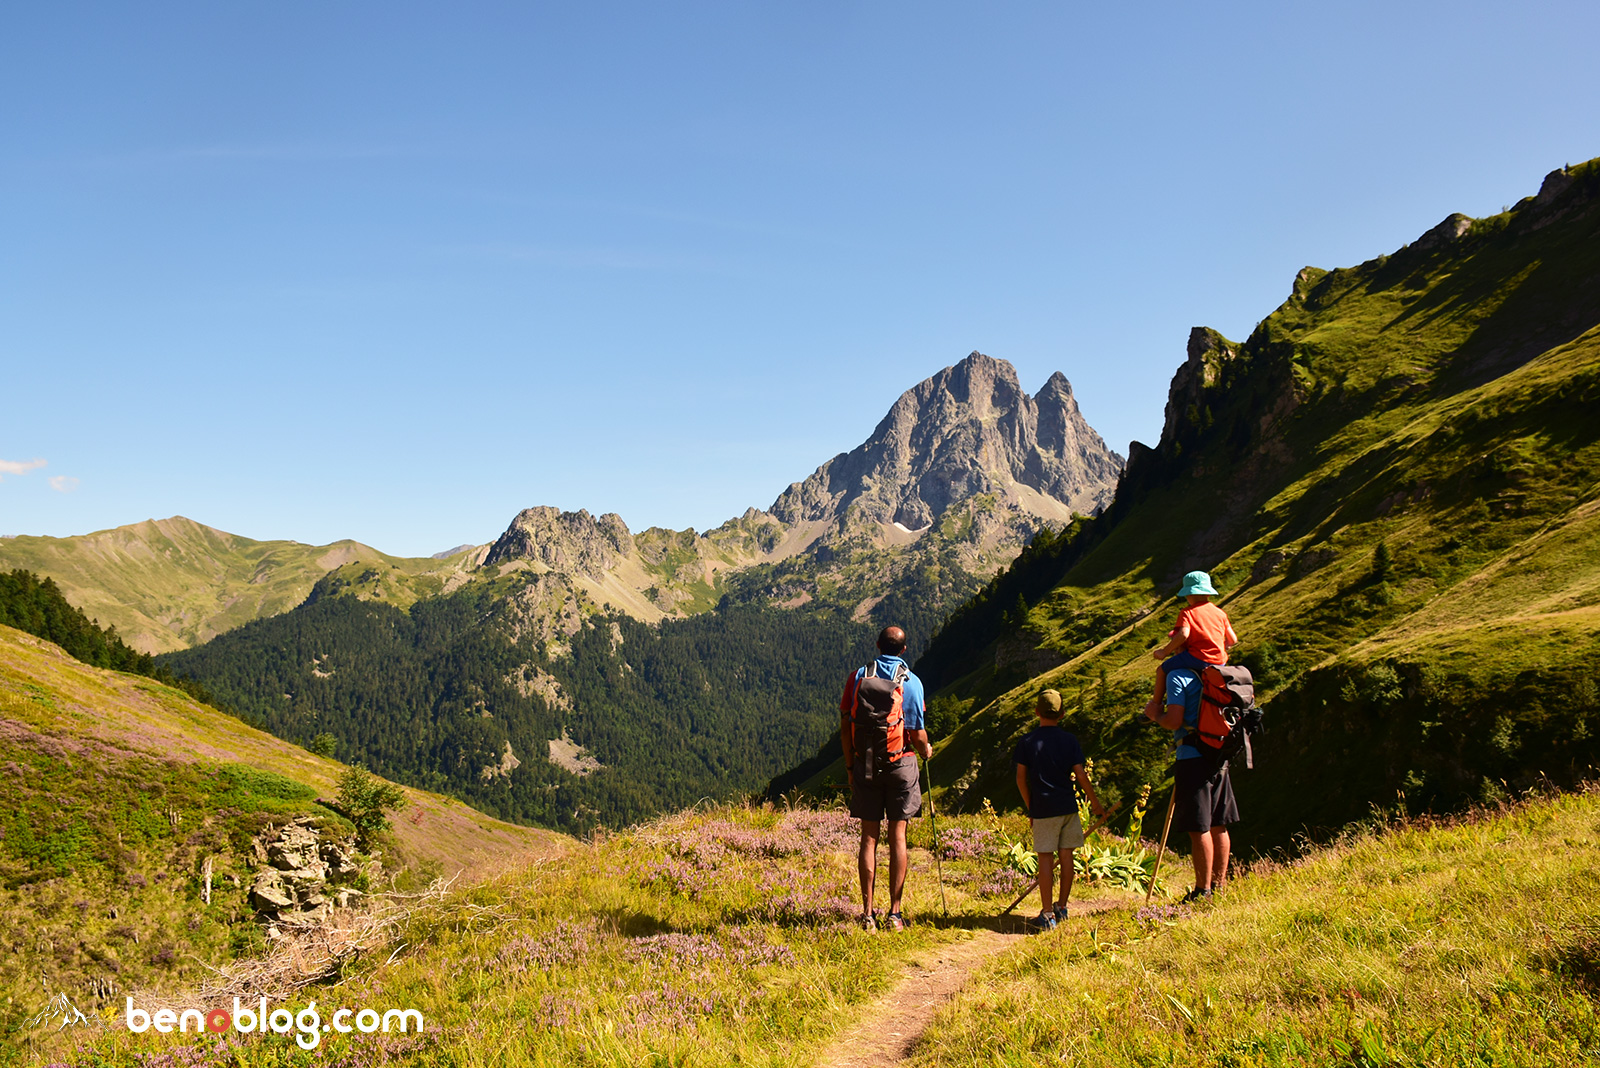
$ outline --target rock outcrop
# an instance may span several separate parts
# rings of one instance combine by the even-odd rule
[[[526,509],[519,513],[489,551],[485,559],[485,566],[526,559],[554,571],[594,578],[602,577],[633,551],[633,537],[623,520],[612,512],[596,518],[586,511],[564,512],[552,507],[540,506]]]
[[[1123,461],[1082,418],[1068,380],[1057,371],[1033,397],[1025,394],[1010,363],[975,352],[961,362],[918,384],[900,397],[866,442],[851,452],[834,457],[806,479],[790,486],[774,503],[770,513],[787,524],[834,520],[853,505],[862,518],[917,531],[930,525],[949,508],[981,494],[1027,498],[1018,486],[1052,498],[1066,510],[1092,514],[1109,502]]]
[[[316,828],[312,817],[302,817],[282,827],[268,832],[254,841],[256,858],[264,864],[256,873],[250,892],[250,901],[264,920],[312,919],[327,912],[334,904],[344,905],[351,891],[330,889],[330,882],[347,880],[358,874],[359,868],[350,852],[341,844],[324,839]]]

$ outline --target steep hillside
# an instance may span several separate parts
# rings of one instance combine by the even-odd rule
[[[1060,688],[1113,793],[1160,780],[1167,757],[1159,734],[1137,715],[1151,686],[1151,659],[1175,617],[1177,579],[1192,568],[1211,570],[1244,643],[1237,652],[1257,670],[1270,711],[1258,770],[1235,777],[1246,817],[1238,838],[1255,849],[1285,844],[1302,829],[1318,834],[1365,814],[1372,804],[1446,808],[1546,774],[1570,782],[1599,760],[1595,724],[1600,709],[1589,666],[1600,649],[1600,555],[1594,551],[1600,503],[1600,162],[1552,173],[1538,195],[1486,220],[1453,215],[1408,247],[1350,269],[1301,271],[1289,298],[1241,344],[1198,329],[1172,385],[1163,437],[1154,450],[1135,445],[1114,503],[1099,517],[1031,549],[948,622],[918,663],[952,736],[943,741],[931,769],[949,807],[1016,802],[1009,755],[1037,688]]]
[[[283,738],[304,743],[325,732],[335,738],[339,757],[364,762],[390,778],[451,793],[496,816],[579,832],[628,824],[705,796],[726,797],[755,790],[816,747],[833,725],[827,711],[848,669],[871,647],[869,627],[770,608],[735,606],[650,626],[623,614],[575,614],[573,629],[553,635],[524,625],[523,603],[477,583],[447,597],[419,602],[407,613],[381,603],[334,597],[252,625],[162,661],[178,673],[198,677],[239,713]]]
[[[458,581],[474,558],[470,548],[444,560],[414,560],[391,557],[353,540],[316,547],[288,541],[255,541],[211,528],[180,516],[65,538],[24,536],[0,539],[0,570],[25,569],[53,578],[76,607],[116,630],[127,643],[142,652],[157,653],[192,646],[256,618],[287,611],[303,601],[316,582],[332,569],[346,566],[407,575],[408,603],[420,593],[439,593]]]
[[[258,860],[251,839],[302,816],[334,838],[349,835],[349,823],[321,800],[333,797],[341,765],[275,739],[149,678],[90,667],[48,642],[0,625],[0,948],[0,1033],[18,1028],[50,998],[63,993],[84,1010],[117,1003],[122,993],[135,988],[161,989],[197,982],[210,966],[259,949],[264,941],[249,894]],[[566,847],[560,836],[504,824],[440,796],[411,790],[383,860],[384,874],[414,883],[438,875],[481,878],[533,855],[547,855]]]

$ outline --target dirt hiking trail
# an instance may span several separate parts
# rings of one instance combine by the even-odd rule
[[[906,1063],[938,1010],[959,993],[971,975],[992,958],[1020,943],[1027,935],[978,928],[969,939],[930,948],[913,955],[903,966],[901,977],[889,992],[853,1011],[856,1022],[839,1033],[818,1057],[815,1068],[885,1068]],[[1126,902],[1116,899],[1070,903],[1070,913],[1074,918],[1106,911]],[[898,937],[885,931],[875,937]]]

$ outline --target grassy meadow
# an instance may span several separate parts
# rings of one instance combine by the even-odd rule
[[[1076,1064],[1131,1066],[1210,1064],[1234,1066],[1535,1066],[1588,1064],[1600,1055],[1600,795],[1592,791],[1546,798],[1444,822],[1405,822],[1349,837],[1283,868],[1263,862],[1208,906],[1173,906],[1166,917],[1140,920],[1126,910],[1085,920],[994,962],[965,995],[940,1015],[914,1060],[922,1066]]]
[[[333,982],[298,989],[282,1003],[298,1011],[315,999],[323,1020],[335,1007],[417,1008],[428,1022],[422,1034],[326,1035],[308,1052],[285,1036],[129,1034],[116,1012],[33,1045],[33,1056],[94,1065],[732,1065],[806,1066],[889,989],[915,955],[1016,925],[995,918],[1024,881],[1005,868],[1005,845],[1023,830],[1020,820],[968,815],[941,823],[948,917],[942,913],[926,821],[915,821],[907,912],[917,921],[903,934],[864,933],[854,925],[853,825],[840,811],[739,806],[690,811],[523,866],[473,888],[421,902]],[[1593,998],[1600,983],[1600,793],[1549,795],[1447,821],[1394,823],[1357,833],[1287,866],[1261,861],[1208,906],[1177,905],[1183,859],[1153,909],[1125,890],[1087,884],[1073,895],[1111,906],[1045,934],[1003,942],[938,1014],[909,1056],[914,1065],[1560,1065],[1580,1063],[1600,1042]]]

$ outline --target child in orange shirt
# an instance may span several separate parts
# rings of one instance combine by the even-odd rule
[[[1147,714],[1159,712],[1165,689],[1167,675],[1171,670],[1188,669],[1198,674],[1207,664],[1226,665],[1228,649],[1239,642],[1225,611],[1212,604],[1211,597],[1218,595],[1205,571],[1194,571],[1185,575],[1179,595],[1186,598],[1188,606],[1182,610],[1166,645],[1152,653],[1153,658],[1162,662],[1156,673],[1155,691],[1147,708]]]

